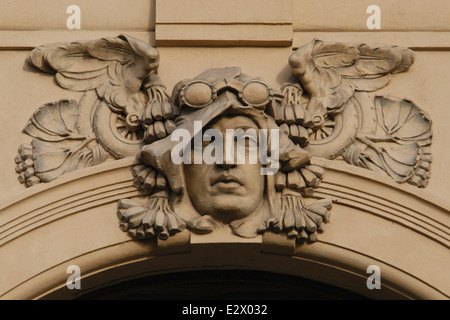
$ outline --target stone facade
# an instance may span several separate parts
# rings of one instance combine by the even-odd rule
[[[381,12],[381,29],[367,30],[369,1],[346,1],[265,0],[229,1],[218,0],[148,1],[78,1],[81,20],[80,30],[68,30],[70,1],[51,2],[42,0],[24,6],[5,0],[0,15],[0,87],[4,124],[0,130],[2,178],[0,204],[0,297],[4,299],[75,298],[110,285],[161,273],[213,269],[257,270],[297,276],[345,289],[366,297],[380,299],[448,299],[450,292],[447,267],[449,260],[449,190],[447,110],[449,76],[450,32],[447,20],[450,8],[446,1],[377,1]],[[177,143],[172,138],[176,129],[196,135],[195,121],[203,121],[199,131],[246,128],[279,130],[279,165],[273,174],[252,177],[253,170],[270,169],[272,164],[238,167],[230,177],[231,168],[173,164],[169,158]],[[370,265],[381,269],[381,289],[370,290],[366,284]],[[81,272],[81,290],[66,287],[69,266],[77,266]]]

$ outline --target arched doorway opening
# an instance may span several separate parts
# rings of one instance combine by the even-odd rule
[[[294,276],[255,270],[199,270],[197,271],[181,272],[150,276],[113,285],[90,292],[76,299],[85,300],[97,299],[108,300],[155,300],[159,299],[190,300],[275,300],[359,300],[368,298],[345,289],[320,282]]]

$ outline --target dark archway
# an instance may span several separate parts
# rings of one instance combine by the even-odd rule
[[[299,277],[262,271],[238,270],[202,270],[158,275],[132,280],[93,291],[77,298],[84,300],[155,300],[159,299],[178,300],[311,300],[359,300],[367,298],[347,290],[319,282]]]

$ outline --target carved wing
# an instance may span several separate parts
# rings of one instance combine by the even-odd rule
[[[156,73],[159,63],[159,54],[157,50],[144,42],[125,35],[121,35],[117,37],[69,43],[58,43],[43,45],[33,49],[27,59],[28,63],[46,73],[54,74],[56,83],[64,89],[85,93],[79,101],[63,99],[55,103],[48,103],[40,107],[31,117],[23,131],[34,138],[30,145],[24,144],[19,149],[19,154],[15,160],[17,164],[16,170],[19,174],[19,180],[29,186],[43,181],[48,182],[63,174],[103,162],[108,157],[120,158],[137,155],[144,142],[150,142],[164,137],[174,128],[173,119],[178,111],[170,102],[164,86]]]
[[[136,112],[141,114],[144,107],[138,96],[144,80],[152,72],[157,70],[159,63],[159,55],[157,50],[143,42],[128,36],[122,35],[115,38],[106,38],[90,41],[76,42],[68,44],[57,43],[38,47],[31,52],[28,58],[29,63],[47,73],[54,73],[56,81],[61,87],[73,91],[83,91],[95,90],[99,98],[107,102],[110,108],[120,112],[124,110],[128,114]]]
[[[341,158],[348,163],[387,175],[399,183],[406,182],[424,188],[428,183],[431,158],[429,147],[431,143],[431,119],[410,100],[375,96],[371,93],[384,87],[389,83],[393,74],[407,71],[414,61],[414,53],[409,49],[391,45],[370,44],[328,43],[315,39],[299,49],[290,56],[289,61],[294,77],[283,88],[284,100],[283,105],[276,115],[278,122],[289,126],[291,139],[300,142],[315,156],[331,159]],[[292,127],[300,124],[306,128],[297,130]]]
[[[46,73],[54,74],[56,83],[64,89],[85,93],[80,101],[62,99],[60,102],[44,104],[33,114],[23,131],[34,138],[30,145],[21,145],[16,161],[20,181],[29,187],[42,181],[48,182],[66,173],[103,162],[110,155],[116,158],[138,155],[143,145],[165,137],[175,129],[174,120],[178,114],[178,108],[172,104],[163,84],[157,74],[159,62],[159,54],[156,49],[141,41],[125,35],[119,37],[69,43],[59,43],[44,45],[33,50],[27,59],[28,63]],[[184,223],[172,210],[168,201],[168,185],[165,177],[153,168],[139,164],[134,167],[135,184],[144,194],[151,195],[146,205],[127,199],[120,200],[118,213],[122,230],[131,232],[134,237],[145,238],[157,236],[162,240],[186,227]]]
[[[293,74],[297,76],[302,86],[308,94],[310,98],[306,109],[311,113],[336,114],[341,112],[345,103],[353,96],[355,91],[376,91],[387,85],[391,79],[391,74],[407,71],[414,61],[414,55],[412,51],[398,46],[337,43],[327,43],[316,39],[302,47],[290,56],[289,61]]]

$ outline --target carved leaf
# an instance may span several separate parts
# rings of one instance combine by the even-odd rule
[[[408,100],[377,96],[375,99],[375,104],[377,111],[378,122],[387,135],[400,144],[406,144],[415,143],[421,146],[428,146],[431,142],[432,133],[431,126],[432,124],[430,118],[412,102]]]
[[[47,182],[51,181],[63,174],[98,164],[104,161],[108,156],[108,154],[100,145],[96,144],[88,148],[84,148],[85,144],[85,141],[67,141],[56,143],[58,144],[32,139],[34,175],[42,181]]]
[[[59,146],[34,139],[32,141],[33,153],[34,167],[37,172],[44,173],[60,168],[66,159],[70,149],[64,146]]]
[[[77,102],[74,100],[61,100],[55,103],[48,103],[40,107],[31,117],[23,131],[33,137],[45,141],[62,141],[68,139],[81,139],[78,133],[76,124],[79,116],[79,112]]]
[[[386,174],[399,183],[407,182],[420,187],[426,187],[430,176],[431,156],[429,148],[432,136],[431,122],[428,116],[409,100],[388,97],[376,96],[374,102],[378,121],[378,129],[375,135],[371,135],[360,133],[357,138],[364,144],[352,144],[344,154],[344,159],[351,164],[378,172]]]

